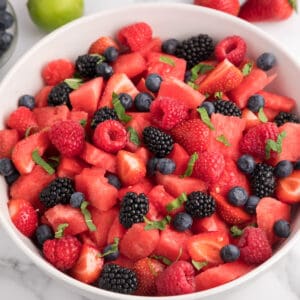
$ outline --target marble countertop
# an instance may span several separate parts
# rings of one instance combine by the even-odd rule
[[[5,232],[0,227],[0,283],[1,299],[20,300],[50,300],[57,299],[88,300],[85,298],[72,292],[71,289],[63,286],[58,282],[51,279],[37,268],[34,264],[17,249],[15,244],[11,241]],[[241,289],[225,297],[215,297],[214,300],[248,300],[253,299],[260,300],[264,300],[268,299],[277,300],[285,299],[290,300],[295,300],[300,299],[300,289],[299,280],[300,272],[296,265],[300,265],[300,240],[297,245],[292,249],[288,255],[262,276],[258,280],[250,282]],[[16,11],[19,25],[19,37],[16,50],[10,60],[0,71],[0,81],[19,57],[36,42],[42,38],[45,34],[37,29],[31,22],[28,16],[26,6],[26,0],[10,0]],[[299,15],[295,15],[287,21],[276,23],[256,24],[261,28],[283,43],[290,53],[300,61],[300,41],[299,37],[300,19]],[[85,14],[87,15],[109,7],[115,7],[131,3],[152,2],[184,2],[189,3],[192,1],[158,1],[136,0],[112,0],[108,1],[92,0],[85,0],[86,5]]]

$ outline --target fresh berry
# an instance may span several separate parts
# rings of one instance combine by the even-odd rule
[[[91,44],[89,49],[88,52],[90,54],[94,54],[103,55],[106,49],[110,47],[114,47],[114,48],[118,49],[118,46],[116,42],[110,37],[106,36],[101,36],[103,37],[100,37]]]
[[[240,6],[240,4],[238,0],[194,0],[194,4],[210,8],[222,11],[226,13],[231,14],[235,16],[237,16],[239,12]]]
[[[75,62],[75,67],[76,71],[81,77],[86,78],[92,78],[96,76],[96,67],[97,65],[100,61],[100,57],[99,55],[95,55],[86,54],[78,56]]]
[[[275,56],[271,53],[262,53],[257,59],[256,63],[258,68],[263,69],[261,70],[267,71],[271,69],[275,66],[276,62],[276,60]]]
[[[47,102],[49,106],[56,106],[65,104],[65,106],[66,104],[69,108],[71,104],[70,103],[69,95],[72,91],[72,90],[67,83],[63,82],[58,84],[53,87],[48,95],[48,97]]]
[[[261,228],[247,227],[244,231],[242,236],[239,241],[238,246],[240,249],[241,258],[245,263],[250,264],[260,264],[262,263],[272,256],[272,249],[268,241],[267,237],[265,233]]]
[[[173,55],[176,53],[176,50],[178,46],[180,43],[177,39],[172,38],[172,39],[165,40],[162,44],[162,46],[161,48],[163,52],[168,54]]]
[[[256,213],[256,208],[260,200],[260,198],[256,196],[252,195],[250,195],[247,200],[247,201],[244,206],[245,211],[250,214],[253,215]]]
[[[242,37],[235,35],[233,36],[229,36],[222,40],[216,45],[214,53],[218,61],[223,61],[224,59],[228,59],[231,63],[237,66],[239,66],[242,62],[244,60],[247,49],[247,47],[246,43]]]
[[[84,144],[85,135],[83,127],[78,123],[74,121],[69,120],[63,121],[55,123],[51,128],[49,134],[50,139],[52,144],[58,149],[61,154],[70,157],[74,157],[81,154],[83,150]]]
[[[135,108],[136,106],[137,111],[143,112],[147,112],[150,111],[150,107],[153,100],[153,98],[150,94],[143,92],[137,94],[134,100]]]
[[[159,159],[156,165],[156,170],[165,175],[170,174],[171,174],[175,171],[176,167],[176,165],[174,161],[168,158],[163,158]]]
[[[293,165],[290,161],[286,160],[281,160],[274,168],[274,174],[277,178],[281,178],[288,177],[293,171]]]
[[[9,49],[10,45],[11,45],[14,38],[14,36],[10,33],[5,31],[1,31],[0,36],[0,49],[3,53],[4,52],[8,49]]]
[[[8,176],[15,172],[16,169],[15,168],[11,159],[7,158],[1,158],[0,161],[0,174],[4,176]]]
[[[40,196],[40,201],[48,208],[52,207],[58,204],[68,204],[72,195],[75,191],[74,190],[74,185],[73,181],[69,178],[66,178],[60,177],[55,179],[50,183],[50,184],[41,191]]]
[[[133,192],[128,192],[123,198],[121,203],[120,214],[120,223],[126,228],[130,228],[132,225],[136,223],[140,223],[144,221],[144,217],[147,213],[149,209],[149,202],[145,194],[141,193],[142,194],[137,194]]]
[[[110,46],[112,47],[109,47],[104,51],[103,55],[105,58],[105,59],[108,63],[112,63],[113,62],[118,58],[119,54],[118,50],[114,47]]]
[[[33,96],[29,95],[25,94],[27,95],[22,95],[18,100],[18,106],[22,106],[26,107],[31,110],[33,110],[35,106],[35,98]]]
[[[151,177],[152,176],[154,175],[157,170],[157,164],[159,160],[159,158],[155,157],[153,157],[149,159],[147,163],[147,175]]]
[[[101,63],[97,64],[96,63],[95,70],[95,76],[99,76],[105,78],[103,79],[108,80],[114,73],[113,67],[108,64],[104,62]]]
[[[80,208],[82,203],[85,201],[85,197],[83,193],[80,192],[76,192],[72,194],[70,198],[70,205],[75,208]]]
[[[103,269],[100,277],[98,283],[99,288],[106,290],[124,294],[133,294],[138,287],[138,283],[137,278],[135,272],[129,269],[119,266],[115,264],[106,264]]]
[[[290,223],[285,220],[279,220],[275,222],[274,227],[274,233],[275,233],[277,237],[282,238],[288,238],[291,232]]]
[[[66,79],[74,77],[73,76],[75,71],[75,67],[73,63],[71,61],[64,59],[57,59],[59,60],[55,60],[51,61],[44,66],[42,70],[42,77],[46,85],[54,86],[60,83]]]
[[[127,132],[125,128],[119,121],[113,120],[107,120],[97,125],[93,137],[93,141],[96,146],[105,151],[111,153],[115,153],[125,147],[127,140]]]
[[[172,137],[168,134],[155,127],[149,126],[144,129],[142,135],[143,133],[143,138],[144,142],[149,150],[153,153],[159,158],[162,158],[166,156],[170,153],[173,148],[174,144]]]
[[[187,69],[191,69],[192,67],[196,65],[200,62],[206,60],[212,55],[214,50],[214,46],[213,39],[209,36],[206,34],[199,34],[198,36],[194,36],[183,41],[177,46],[175,54],[177,57],[185,59],[187,62]]]
[[[234,245],[230,244],[225,246],[221,249],[221,250],[220,254],[222,259],[225,263],[228,262],[233,262],[237,260],[240,256],[240,251],[238,247]]]
[[[122,93],[118,95],[118,97],[121,103],[125,109],[126,110],[130,109],[133,105],[133,100],[131,96],[129,94],[125,93]]]
[[[103,250],[103,254],[105,262],[112,261],[116,260],[119,256],[120,254],[118,248],[114,247],[116,246],[112,244],[108,244]]]
[[[5,11],[7,6],[7,0],[1,0],[0,3],[0,11]]]
[[[46,259],[59,270],[63,271],[71,269],[74,265],[79,257],[81,249],[81,244],[77,238],[72,236],[67,236],[57,239],[47,240],[43,245],[43,253]]]
[[[193,223],[193,220],[190,214],[184,212],[180,212],[174,216],[172,220],[172,224],[175,230],[181,232],[190,229]]]
[[[99,109],[94,113],[93,118],[91,122],[91,126],[94,130],[96,128],[98,124],[107,120],[118,120],[117,114],[113,108],[105,107],[103,107]]]
[[[206,110],[209,116],[211,116],[214,112],[215,114],[215,107],[213,102],[208,101],[204,101],[201,105],[200,107],[204,107]]]
[[[300,160],[299,160],[295,162],[294,165],[294,170],[300,170]]]
[[[252,95],[248,100],[247,107],[253,112],[257,112],[262,108],[264,107],[265,103],[264,97],[258,94],[254,94],[256,95]]]
[[[300,192],[299,188],[300,178],[300,172],[299,170],[295,170],[290,176],[280,179],[278,179],[276,189],[276,196],[279,200],[284,202],[293,204],[299,202],[300,200]]]
[[[159,90],[162,80],[161,76],[157,74],[149,74],[146,78],[145,82],[146,88],[150,91],[154,93],[157,93]]]
[[[105,177],[108,179],[108,183],[112,185],[119,190],[120,188],[121,190],[122,184],[120,180],[116,175],[111,173],[107,173],[106,175],[105,173]]]
[[[42,248],[45,241],[49,240],[54,238],[54,233],[52,229],[49,225],[45,224],[41,224],[43,225],[38,226],[35,232],[35,237],[38,244],[38,246]]]
[[[213,102],[215,109],[215,113],[219,113],[224,115],[227,116],[234,116],[241,117],[241,110],[237,107],[235,103],[231,101],[221,100],[217,100]]]
[[[279,127],[288,122],[296,123],[300,123],[300,121],[299,117],[295,114],[294,113],[280,112],[274,119],[274,121],[277,125]]]
[[[179,260],[168,267],[162,272],[159,275],[156,280],[156,284],[157,290],[159,296],[169,296],[187,294],[191,293],[195,291],[195,272],[193,266],[188,262]]]
[[[5,176],[5,180],[6,182],[9,186],[13,184],[20,176],[20,174],[16,169],[13,173],[7,176]]]
[[[254,159],[251,155],[244,154],[238,159],[237,164],[238,168],[244,173],[246,174],[250,174],[254,171],[256,163]]]
[[[237,186],[229,190],[228,195],[228,201],[234,206],[242,206],[246,203],[248,198],[248,194],[246,190],[244,188]]]

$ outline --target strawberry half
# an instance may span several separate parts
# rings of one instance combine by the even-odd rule
[[[292,204],[300,202],[300,172],[299,170],[295,170],[291,175],[285,178],[280,179],[277,181],[276,192],[276,196],[279,200],[283,202]]]
[[[206,7],[222,11],[226,13],[231,14],[235,16],[237,16],[239,12],[240,8],[240,4],[238,0],[194,0],[194,4],[197,5]]]

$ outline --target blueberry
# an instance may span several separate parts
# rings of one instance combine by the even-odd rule
[[[48,225],[45,224],[38,226],[35,233],[35,237],[38,244],[38,246],[42,247],[45,241],[49,240],[54,238],[54,234],[52,228]]]
[[[300,170],[300,160],[299,160],[295,162],[294,165],[294,170]]]
[[[106,246],[103,251],[104,254],[107,253],[108,253],[110,254],[104,255],[104,259],[106,261],[111,261],[116,260],[119,256],[119,251],[113,249],[113,245],[111,244],[110,244]],[[110,251],[111,253],[109,253]]]
[[[175,54],[177,48],[179,44],[179,41],[176,39],[172,39],[174,38],[166,40],[162,44],[162,50],[164,53],[171,54],[171,55]]]
[[[171,174],[175,171],[176,167],[176,166],[175,162],[171,159],[167,158],[162,158],[160,159],[159,159],[156,167],[159,172],[165,175],[170,174]]]
[[[256,213],[256,208],[260,200],[260,198],[254,195],[250,195],[252,196],[249,196],[245,205],[244,206],[245,211],[252,215]]]
[[[252,95],[248,100],[247,107],[253,112],[258,112],[260,108],[264,107],[265,103],[264,97],[258,94],[254,94],[256,95]]]
[[[1,27],[4,27],[4,29],[8,29],[9,28],[13,25],[14,21],[14,18],[11,13],[10,13],[6,11],[0,11],[0,21]]]
[[[245,189],[241,187],[237,186],[232,188],[231,188],[228,193],[228,200],[232,205],[237,206],[243,206],[247,202],[248,196],[248,195]]]
[[[12,174],[15,170],[15,168],[11,160],[12,159],[6,158],[1,158],[0,161],[0,174],[4,176],[8,176]]]
[[[259,56],[256,62],[258,68],[263,69],[261,70],[267,71],[273,68],[276,63],[276,57],[271,53],[263,53],[263,54]]]
[[[7,0],[0,0],[0,11],[5,11],[7,6]]]
[[[157,166],[159,159],[155,157],[153,157],[149,159],[147,163],[147,175],[151,177],[152,176],[154,175],[157,170]]]
[[[290,234],[290,223],[285,220],[280,220],[276,221],[273,228],[276,235],[277,236],[281,238],[288,238]]]
[[[150,94],[146,93],[139,93],[135,98],[134,102],[135,104],[136,109],[141,112],[146,112],[150,111],[150,106],[153,100],[153,98]]]
[[[192,76],[192,72],[189,70],[188,69],[185,73],[184,80],[185,83],[189,82],[190,81],[191,81]]]
[[[118,58],[119,54],[118,50],[114,47],[108,47],[104,52],[103,54],[106,60],[106,61],[110,63],[115,61]]]
[[[154,93],[156,93],[158,92],[162,81],[162,77],[160,75],[153,73],[155,74],[152,74],[148,75],[145,81],[145,84],[148,90]]]
[[[120,188],[121,190],[122,184],[119,178],[114,174],[110,173],[106,173],[105,176],[108,180],[109,185],[110,184],[119,190]]]
[[[102,77],[106,80],[110,78],[113,74],[113,68],[108,64],[104,62],[103,63],[97,64],[96,67],[96,75]]]
[[[204,107],[206,110],[209,116],[213,115],[211,114],[215,112],[215,107],[213,103],[209,101],[204,101],[200,107]]]
[[[191,228],[193,221],[192,217],[187,213],[185,212],[181,212],[177,214],[173,217],[172,224],[176,231],[177,231],[181,232],[186,230],[190,228]]]
[[[5,51],[9,48],[11,44],[13,39],[13,35],[11,33],[5,32],[0,32],[0,51]]]
[[[131,108],[133,104],[133,100],[131,96],[129,94],[125,93],[120,93],[118,96],[119,99],[122,105],[125,109],[126,110]]]
[[[5,180],[8,185],[10,185],[14,183],[20,176],[19,172],[17,170],[13,170],[15,171],[11,174],[7,176],[5,176]]]
[[[18,106],[24,106],[30,109],[31,111],[35,106],[35,98],[33,96],[29,95],[24,95],[20,97],[18,101]]]
[[[246,174],[250,174],[254,171],[256,163],[253,157],[249,155],[245,154],[246,155],[243,155],[238,159],[237,164],[238,168],[244,173]]]
[[[76,192],[72,194],[70,200],[70,205],[75,208],[80,208],[81,204],[85,201],[85,197],[83,193],[80,192]]]
[[[274,171],[274,175],[279,178],[283,178],[289,176],[293,171],[293,165],[290,161],[286,160],[282,160],[275,166]]]
[[[237,260],[240,256],[240,251],[238,247],[232,244],[229,244],[221,248],[220,253],[220,255],[223,261],[226,262],[233,262]]]

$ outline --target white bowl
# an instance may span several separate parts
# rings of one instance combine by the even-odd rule
[[[78,55],[86,52],[90,43],[101,35],[113,35],[124,25],[138,21],[148,22],[154,28],[154,34],[164,39],[174,37],[181,39],[199,33],[209,33],[216,41],[226,36],[236,34],[244,37],[249,47],[249,56],[256,57],[263,52],[268,51],[274,53],[278,61],[277,67],[278,76],[272,85],[271,89],[299,100],[297,101],[300,108],[300,86],[298,82],[300,71],[300,66],[288,53],[282,46],[256,27],[237,18],[213,10],[185,4],[162,4],[156,3],[131,6],[124,8],[106,11],[73,22],[50,34],[32,48],[12,69],[2,82],[0,86],[0,96],[2,100],[0,115],[1,127],[4,128],[4,121],[10,112],[16,108],[18,97],[23,94],[33,94],[41,88],[42,84],[40,73],[42,66],[48,61],[58,58],[66,58],[75,59]],[[80,282],[57,270],[44,260],[30,240],[21,235],[15,228],[10,220],[7,207],[7,188],[5,181],[0,179],[0,220],[10,236],[30,259],[50,276],[64,283],[75,291],[92,299],[116,299],[120,300],[147,299],[147,297],[139,297],[112,293]],[[209,290],[188,295],[177,296],[171,298],[180,300],[203,299],[213,299],[214,296],[229,293],[234,289],[239,288],[248,281],[261,275],[288,252],[293,246],[300,235],[299,209],[295,212],[291,237],[280,246],[269,260],[241,278],[229,283]],[[171,297],[162,297],[159,299],[168,299]]]

